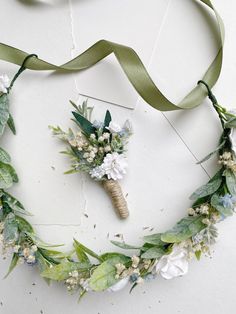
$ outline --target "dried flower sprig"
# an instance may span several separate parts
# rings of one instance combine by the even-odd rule
[[[132,133],[131,123],[127,120],[123,126],[123,127],[112,121],[111,112],[107,111],[103,122],[96,120],[92,122],[91,121],[92,112],[93,108],[88,106],[86,101],[78,106],[73,102],[71,102],[75,110],[73,111],[74,121],[80,129],[75,132],[70,129],[66,132],[62,131],[60,127],[50,127],[56,136],[67,143],[68,149],[62,153],[69,156],[72,162],[71,169],[65,173],[75,173],[81,171],[88,173],[91,177],[97,181],[100,181],[107,192],[110,196],[115,209],[121,218],[127,218],[129,214],[127,204],[118,181],[126,174],[127,164],[125,154],[125,150],[128,140]]]

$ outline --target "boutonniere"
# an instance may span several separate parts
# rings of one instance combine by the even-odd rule
[[[130,123],[127,119],[122,127],[112,119],[111,113],[107,110],[103,120],[92,120],[92,115],[93,107],[89,107],[86,100],[82,105],[77,106],[74,102],[70,102],[74,106],[73,119],[76,125],[76,130],[69,129],[66,133],[59,126],[55,127],[50,127],[55,135],[66,143],[68,147],[63,153],[69,156],[72,162],[70,170],[65,173],[72,173],[85,172],[93,179],[100,182],[110,196],[114,207],[121,218],[127,218],[129,214],[126,200],[122,192],[119,182],[123,178],[126,173],[128,165],[125,153],[128,140],[132,133],[132,128]]]

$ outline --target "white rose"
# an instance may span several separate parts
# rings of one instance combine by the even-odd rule
[[[122,131],[120,130],[122,130],[120,126],[114,122],[111,121],[107,129],[112,133],[117,133]]]
[[[112,292],[116,292],[123,289],[128,283],[129,281],[129,277],[126,277],[122,279],[112,286],[107,289],[107,291]]]
[[[188,262],[187,253],[186,249],[183,248],[178,245],[174,245],[172,252],[170,254],[162,256],[160,260],[158,262],[156,266],[156,272],[160,274],[163,278],[168,279],[172,279],[172,278],[185,275],[188,271]]]
[[[122,179],[124,174],[126,174],[127,163],[124,156],[125,155],[119,154],[115,152],[115,153],[110,154],[112,153],[107,154],[103,161],[103,163],[101,166],[108,178],[109,179],[115,180]]]
[[[3,75],[1,75],[0,78],[0,94],[2,93],[6,93],[8,92],[7,88],[8,89],[10,85],[10,81],[8,76],[5,74]]]

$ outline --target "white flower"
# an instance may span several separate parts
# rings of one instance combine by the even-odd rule
[[[108,154],[107,154],[105,158],[101,167],[105,170],[104,171],[108,178],[113,180],[122,179],[124,174],[126,173],[127,163],[124,156],[125,155],[119,154],[115,152],[116,153]]]
[[[129,281],[129,277],[126,277],[122,279],[112,286],[107,289],[107,291],[112,292],[116,292],[123,289],[128,283]]]
[[[7,93],[8,90],[6,89],[8,89],[10,85],[10,81],[8,76],[5,74],[3,75],[1,75],[0,78],[0,94],[3,93]]]
[[[112,133],[116,133],[121,132],[122,129],[121,128],[117,123],[111,121],[107,129]]]
[[[111,146],[110,145],[106,145],[104,148],[104,150],[106,153],[111,151]]]
[[[106,132],[104,133],[103,134],[103,138],[105,139],[109,139],[110,137],[110,133]]]
[[[98,166],[94,168],[93,168],[89,173],[92,178],[99,180],[103,179],[102,178],[105,174],[105,172],[102,166]]]
[[[98,141],[99,142],[103,142],[104,141],[104,137],[103,136],[99,136]]]
[[[166,279],[172,279],[172,278],[185,275],[188,271],[188,261],[187,250],[178,245],[174,245],[172,252],[170,254],[162,256],[160,260],[158,262],[155,267],[157,273],[160,273],[161,276]]]

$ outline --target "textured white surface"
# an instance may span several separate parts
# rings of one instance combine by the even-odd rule
[[[141,243],[141,237],[149,232],[142,229],[147,226],[153,227],[155,232],[162,231],[170,227],[185,214],[185,210],[190,204],[188,197],[191,192],[205,181],[216,169],[214,159],[202,166],[196,165],[196,161],[215,147],[220,133],[220,127],[207,101],[200,107],[192,111],[163,114],[151,108],[139,99],[125,78],[114,58],[110,57],[92,69],[80,74],[66,75],[26,72],[16,84],[11,102],[18,132],[15,138],[8,132],[4,137],[2,145],[10,152],[21,181],[11,190],[35,216],[31,220],[41,237],[52,243],[65,243],[69,248],[73,236],[97,251],[112,250],[107,234],[111,240],[115,234],[122,233],[128,243]],[[129,45],[136,49],[149,69],[154,79],[171,99],[178,101],[193,87],[216,52],[217,45],[212,35],[212,25],[208,25],[204,17],[207,13],[198,6],[197,1],[181,0],[154,0],[147,1],[135,0],[57,0],[32,4],[14,0],[0,0],[0,11],[1,41],[18,47],[55,63],[62,63],[85,49],[96,40],[104,38]],[[6,280],[0,281],[0,314],[62,314],[66,313],[73,314],[80,312],[92,314],[128,313],[199,314],[234,314],[236,277],[235,272],[236,257],[234,217],[219,225],[220,236],[212,259],[204,258],[199,262],[192,262],[189,274],[185,277],[170,281],[160,279],[139,287],[129,296],[128,289],[116,294],[106,293],[87,295],[78,306],[76,296],[69,296],[62,285],[47,286],[34,269],[21,266]],[[82,101],[81,93],[107,101],[88,99],[95,107],[95,114],[101,116],[108,107],[117,121],[121,122],[128,117],[132,120],[135,132],[129,144],[129,172],[122,184],[132,214],[128,221],[119,221],[114,214],[110,202],[101,188],[85,176],[75,175],[65,176],[61,173],[68,168],[68,160],[58,153],[64,146],[52,137],[48,129],[49,124],[59,124],[65,127],[71,125],[69,100]],[[216,0],[215,3],[224,19],[227,31],[224,70],[215,91],[220,101],[230,107],[236,96],[235,82],[236,78],[236,66],[234,53],[236,48],[235,36],[236,22],[234,14],[236,6],[234,0],[227,0],[227,7],[223,1]],[[17,68],[1,61],[1,71],[12,75]],[[0,277],[4,277],[9,261],[0,260]],[[135,107],[132,111],[120,106]]]

